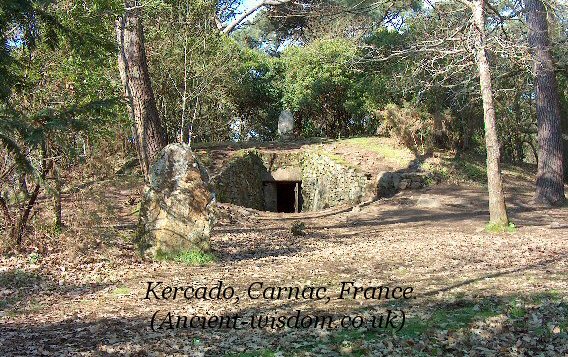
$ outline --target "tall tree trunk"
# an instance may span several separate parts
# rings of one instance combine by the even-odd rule
[[[493,100],[493,95],[491,79],[491,73],[486,51],[485,34],[485,16],[484,12],[485,0],[478,0],[473,3],[472,9],[476,34],[476,51],[484,113],[485,135],[487,155],[487,170],[489,201],[490,223],[507,226],[509,222],[504,197],[500,166],[500,151],[496,126],[496,118]]]
[[[545,7],[541,0],[524,0],[527,12],[527,22],[529,34],[529,44],[534,62],[535,89],[536,95],[536,108],[538,132],[538,167],[535,198],[535,202],[551,205],[562,205],[565,201],[563,177],[563,146],[562,137],[560,103],[550,46],[548,31],[547,14]]]
[[[568,182],[568,136],[567,134],[563,134],[563,143],[564,171],[564,178],[565,182]]]
[[[136,146],[144,175],[148,176],[149,168],[162,148],[167,145],[167,141],[158,112],[151,84],[146,57],[140,7],[136,7],[129,1],[125,1],[125,15],[116,21],[116,31],[119,48],[119,56],[118,61],[121,78],[129,106],[129,113],[134,126]]]

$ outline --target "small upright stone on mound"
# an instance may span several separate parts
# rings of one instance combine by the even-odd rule
[[[149,175],[149,186],[144,196],[140,210],[139,239],[140,247],[146,252],[153,256],[162,255],[174,255],[190,251],[196,251],[205,252],[210,250],[210,234],[214,219],[210,205],[212,196],[208,188],[206,175],[195,158],[189,146],[182,144],[170,144],[163,149],[155,163],[151,167]]]
[[[280,114],[278,120],[278,133],[281,138],[285,140],[293,139],[294,122],[294,118],[292,112],[288,110],[283,110]]]

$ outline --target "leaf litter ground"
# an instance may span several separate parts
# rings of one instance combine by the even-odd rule
[[[211,239],[218,261],[198,267],[171,262],[150,262],[140,259],[132,242],[136,221],[136,202],[142,190],[139,179],[119,179],[95,183],[64,195],[67,228],[59,235],[36,235],[30,242],[30,253],[0,258],[0,356],[20,355],[213,356],[330,356],[343,355],[376,356],[438,355],[473,356],[565,356],[568,352],[568,244],[568,209],[533,208],[530,204],[531,185],[509,182],[511,195],[507,199],[512,220],[519,227],[515,233],[496,235],[485,233],[487,198],[482,187],[441,185],[418,191],[410,191],[355,208],[343,207],[322,211],[287,215],[257,211],[221,204],[219,210],[221,219]],[[264,301],[241,298],[237,305],[232,301],[145,301],[146,281],[163,281],[170,285],[213,285],[219,280],[243,293],[254,280],[280,286],[326,286],[333,290],[344,280],[363,285],[413,286],[416,298],[399,303],[355,300],[332,300],[327,305],[317,301],[295,300]],[[405,309],[407,321],[400,333],[369,329],[308,329],[252,330],[196,329],[153,332],[148,328],[151,315],[158,310],[188,315],[269,314],[288,314],[299,309],[308,313],[352,314],[370,315],[388,308]],[[293,221],[305,222],[305,236],[295,236],[289,231]]]

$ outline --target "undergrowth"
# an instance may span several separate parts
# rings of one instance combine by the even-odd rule
[[[193,266],[202,266],[216,261],[216,257],[212,253],[204,252],[197,250],[192,250],[184,252],[172,254],[174,253],[166,253],[162,251],[158,251],[156,254],[156,259],[162,261],[173,261]]]
[[[497,223],[491,223],[486,224],[485,229],[486,233],[494,233],[498,234],[503,233],[515,233],[517,229],[516,225],[514,223],[510,223],[507,225],[505,225]]]

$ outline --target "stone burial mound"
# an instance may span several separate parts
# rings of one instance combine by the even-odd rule
[[[291,213],[310,211],[317,211],[342,205],[354,205],[381,197],[388,197],[401,190],[422,188],[432,181],[429,174],[414,171],[394,172],[368,172],[363,168],[349,162],[342,157],[317,148],[308,148],[294,151],[262,150],[256,149],[240,150],[221,166],[212,169],[211,185],[219,202],[228,203],[264,211]]]
[[[216,193],[218,201],[265,211],[291,213],[305,211],[316,211],[346,203],[354,205],[373,196],[372,183],[366,175],[355,167],[346,164],[324,153],[313,150],[290,152],[265,152],[255,149],[244,151],[236,155],[212,177],[212,185]]]
[[[389,196],[401,190],[422,188],[431,181],[428,175],[422,172],[396,171],[366,172],[364,167],[354,165],[342,157],[318,147],[304,147],[294,150],[264,149],[244,149],[236,151],[221,150],[217,156],[224,159],[213,166],[210,159],[207,167],[199,160],[189,146],[182,144],[171,144],[163,149],[150,171],[148,186],[141,205],[138,244],[142,251],[153,257],[172,256],[194,251],[205,252],[210,251],[210,234],[215,220],[212,203],[216,201],[263,211],[290,213],[317,211],[342,205],[352,206],[381,197]],[[206,159],[201,150],[201,159]]]

